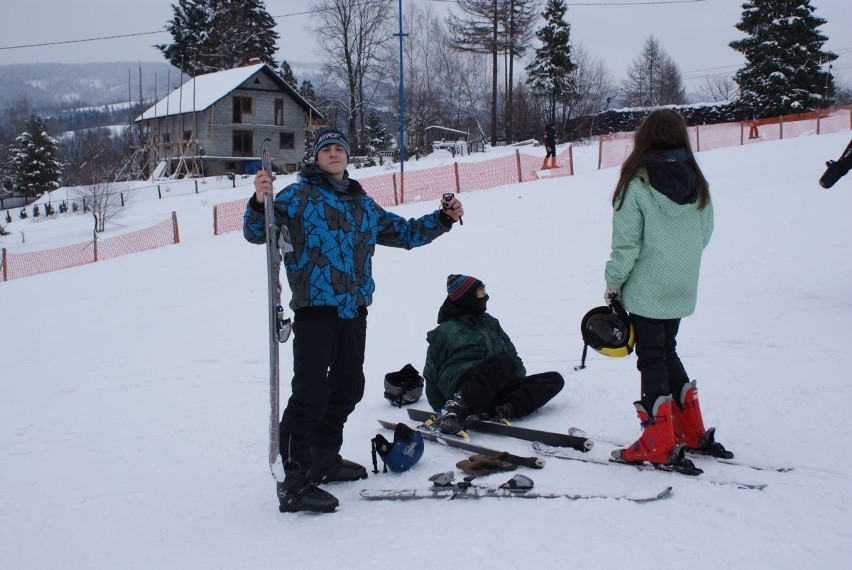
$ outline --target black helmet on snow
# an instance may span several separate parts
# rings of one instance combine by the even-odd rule
[[[415,402],[422,396],[424,384],[424,380],[418,371],[410,364],[406,364],[402,369],[397,372],[392,372],[385,375],[384,382],[384,397],[390,401],[393,405],[400,407]]]

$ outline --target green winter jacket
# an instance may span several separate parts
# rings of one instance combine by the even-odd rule
[[[456,391],[456,386],[461,375],[470,368],[492,356],[503,353],[510,355],[516,363],[516,373],[518,377],[526,377],[526,370],[511,340],[501,327],[498,320],[487,313],[478,316],[462,315],[443,322],[436,328],[427,333],[428,350],[423,375],[425,379],[426,395],[430,405],[435,411],[440,410]]]
[[[693,313],[696,305],[698,280],[702,253],[709,241],[714,227],[714,213],[712,203],[708,203],[704,209],[699,211],[696,203],[679,205],[652,187],[646,171],[642,168],[627,187],[623,207],[614,210],[612,221],[612,242],[610,258],[606,265],[605,276],[607,288],[621,289],[623,306],[629,313],[655,319],[673,319],[686,317]]]

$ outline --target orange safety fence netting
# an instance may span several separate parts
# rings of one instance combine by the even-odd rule
[[[731,123],[693,126],[688,128],[691,146],[696,152],[734,146],[793,138],[806,135],[827,134],[852,128],[852,108],[841,108]],[[620,166],[633,148],[633,133],[615,133],[601,136],[599,151],[599,169]]]
[[[6,281],[78,266],[176,243],[176,222],[173,217],[151,227],[118,236],[88,241],[47,250],[21,253],[10,253],[4,250],[2,258],[3,267],[0,271],[0,280]]]
[[[542,158],[517,151],[515,154],[473,163],[455,163],[432,168],[385,174],[357,179],[367,194],[383,207],[387,208],[404,203],[439,200],[444,192],[461,193],[486,189],[520,182],[537,180]],[[243,217],[247,203],[246,198],[215,205],[214,210],[214,235],[220,235],[241,229]],[[570,146],[557,156],[557,168],[550,170],[550,176],[564,176],[573,174],[572,152]]]

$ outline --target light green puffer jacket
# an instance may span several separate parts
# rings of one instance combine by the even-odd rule
[[[679,205],[649,185],[647,173],[642,168],[629,184],[622,207],[613,211],[611,255],[605,270],[606,288],[621,289],[623,306],[629,313],[655,319],[669,319],[682,318],[693,314],[696,305],[698,281],[702,253],[709,241],[714,227],[714,215],[712,202],[699,212],[696,204]]]

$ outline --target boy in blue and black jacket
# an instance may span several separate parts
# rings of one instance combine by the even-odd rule
[[[346,171],[350,149],[347,137],[337,128],[320,129],[314,143],[314,162],[303,167],[296,182],[279,191],[274,200],[275,214],[280,231],[293,248],[282,259],[292,294],[290,306],[294,312],[293,339],[294,372],[291,396],[282,415],[280,427],[281,454],[284,461],[286,477],[277,489],[281,511],[334,511],[338,499],[315,485],[319,483],[356,480],[367,476],[365,467],[340,457],[345,421],[363,396],[365,380],[363,372],[367,312],[375,287],[370,266],[376,244],[409,249],[424,245],[450,230],[463,213],[462,203],[453,197],[443,208],[416,219],[407,220],[380,207]],[[260,170],[255,179],[255,190],[245,210],[243,232],[250,243],[266,243],[263,196],[273,191],[270,174]]]

